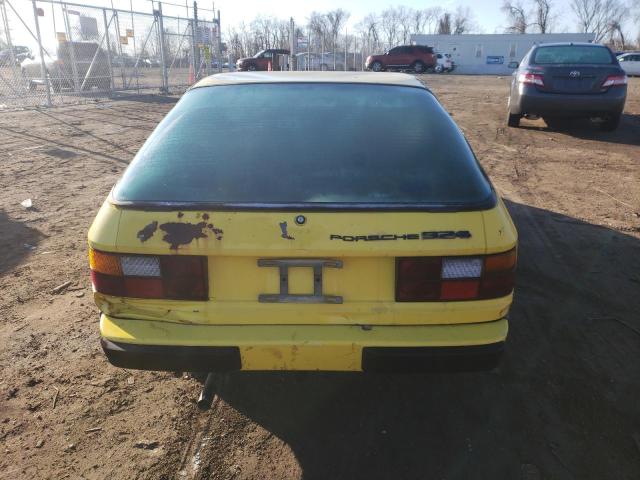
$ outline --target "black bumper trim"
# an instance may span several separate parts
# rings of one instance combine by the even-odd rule
[[[504,350],[504,342],[483,345],[446,347],[363,347],[362,362],[362,370],[366,372],[425,372],[429,373],[454,372],[468,372],[492,370],[498,365]]]
[[[112,342],[102,337],[101,345],[110,363],[118,367],[130,369],[161,371],[235,371],[241,369],[241,360],[239,347],[222,347],[143,345]]]

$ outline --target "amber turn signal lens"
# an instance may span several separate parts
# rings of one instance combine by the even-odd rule
[[[517,259],[517,252],[515,248],[511,250],[504,253],[493,255],[489,255],[485,257],[485,272],[507,271],[512,269],[515,267]]]
[[[101,273],[116,276],[122,276],[122,271],[120,261],[117,255],[97,251],[93,249],[89,249],[89,261],[91,270]]]

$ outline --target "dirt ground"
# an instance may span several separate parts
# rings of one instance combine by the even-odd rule
[[[625,116],[618,132],[602,133],[591,125],[578,124],[566,131],[549,131],[543,121],[523,121],[521,130],[504,127],[508,78],[430,75],[424,78],[466,134],[478,157],[510,209],[520,234],[520,261],[507,353],[499,369],[491,373],[444,375],[278,374],[237,374],[220,378],[218,398],[209,412],[200,413],[194,404],[202,384],[189,376],[121,370],[109,366],[98,344],[98,311],[92,302],[86,255],[86,232],[99,206],[140,145],[175,102],[174,98],[148,97],[39,110],[0,112],[0,433],[0,479],[90,478],[191,479],[525,479],[640,479],[640,95],[640,79],[631,79]],[[19,203],[30,197],[34,206],[28,210]],[[53,289],[67,281],[71,285],[57,294]]]

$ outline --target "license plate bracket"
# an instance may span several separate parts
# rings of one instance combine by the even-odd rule
[[[259,294],[258,301],[261,303],[302,303],[309,304],[318,303],[343,304],[343,297],[334,295],[325,295],[323,292],[323,270],[325,267],[332,268],[342,268],[343,264],[342,260],[324,259],[258,259],[258,267],[277,267],[279,270],[279,280],[280,292],[276,294]],[[289,268],[293,267],[297,268],[304,267],[313,268],[313,282],[314,290],[313,294],[289,294]]]

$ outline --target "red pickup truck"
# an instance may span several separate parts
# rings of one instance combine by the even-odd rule
[[[436,56],[432,47],[417,45],[411,46],[400,46],[393,48],[381,55],[374,55],[367,57],[365,65],[367,69],[377,72],[388,70],[403,70],[410,69],[417,73],[423,73],[435,69],[437,62]]]

